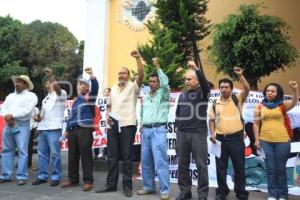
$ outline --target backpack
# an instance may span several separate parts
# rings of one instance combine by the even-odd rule
[[[293,140],[293,130],[291,126],[291,122],[289,117],[286,111],[283,103],[279,105],[279,107],[283,115],[284,119],[284,124],[287,130],[288,134],[291,140],[292,138]],[[260,112],[263,106],[262,102],[261,104],[260,102],[258,108],[259,110]]]
[[[241,110],[239,105],[239,101],[236,95],[234,94],[232,94],[231,97],[235,105],[238,109],[240,113],[240,118],[243,125],[244,125],[244,119],[243,119]],[[215,115],[216,112],[216,100],[217,100],[216,98],[213,102],[213,111]]]

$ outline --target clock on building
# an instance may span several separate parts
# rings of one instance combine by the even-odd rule
[[[153,19],[155,15],[155,7],[152,5],[157,1],[155,0],[121,0],[120,3],[120,19],[121,23],[125,24],[133,31],[141,31],[145,29],[146,28],[145,23],[148,21]]]

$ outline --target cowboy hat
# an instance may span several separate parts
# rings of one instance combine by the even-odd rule
[[[22,75],[18,76],[12,76],[11,78],[14,83],[17,79],[23,80],[28,86],[28,90],[33,90],[34,86],[32,82],[28,76],[26,75]]]

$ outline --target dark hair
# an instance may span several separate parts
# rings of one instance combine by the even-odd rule
[[[220,79],[219,82],[219,89],[221,84],[222,83],[229,83],[231,89],[233,89],[233,81],[232,80],[227,78],[222,78],[224,79]]]
[[[211,90],[214,89],[215,86],[214,85],[211,81],[208,81],[209,86]]]
[[[111,88],[105,88],[104,91],[107,90],[110,92],[111,92]]]
[[[58,96],[60,96],[62,92],[61,93],[61,88],[58,82],[56,81],[58,81],[56,77],[53,75],[52,75],[46,79],[45,80],[44,84],[48,83],[46,82],[54,83],[53,86],[53,88],[55,92]]]
[[[277,90],[277,94],[276,99],[280,99],[283,100],[284,95],[284,91],[283,89],[279,84],[275,83],[270,83],[266,85],[263,91],[264,98],[266,96],[266,92],[268,87],[271,86],[275,86]]]
[[[157,72],[153,71],[155,72],[153,72],[149,75],[149,79],[151,77],[156,77],[159,83],[159,78]]]

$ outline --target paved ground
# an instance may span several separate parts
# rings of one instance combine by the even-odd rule
[[[17,186],[16,181],[10,183],[0,184],[0,199],[11,200],[65,200],[69,199],[76,200],[97,200],[102,199],[111,200],[130,199],[125,197],[124,196],[121,189],[121,185],[119,182],[119,187],[117,192],[110,193],[104,194],[97,194],[93,191],[87,192],[83,192],[80,187],[75,187],[71,189],[63,189],[59,187],[50,187],[48,183],[37,186],[32,186],[31,181],[36,177],[37,171],[31,171],[29,183],[24,186]],[[95,179],[95,187],[103,186],[105,182],[106,174],[105,167],[106,169],[106,163],[103,161],[97,161],[95,164],[95,171],[94,175]],[[141,181],[135,180],[133,188],[135,193],[131,199],[135,200],[155,200],[159,199],[159,194],[146,196],[137,196],[136,191],[141,188]],[[266,193],[256,192],[251,192],[249,199],[260,200],[267,199]],[[175,199],[179,192],[177,184],[172,184],[171,189],[171,195],[172,199]],[[65,179],[67,172],[67,158],[66,153],[63,153],[63,176]],[[214,200],[214,188],[210,188],[209,200]],[[231,192],[227,200],[231,200],[235,199],[233,192]],[[294,196],[290,196],[290,200],[300,199],[300,197]],[[192,199],[196,199],[196,191],[193,187],[193,193],[195,197]],[[36,155],[34,155],[34,163],[36,163]]]

